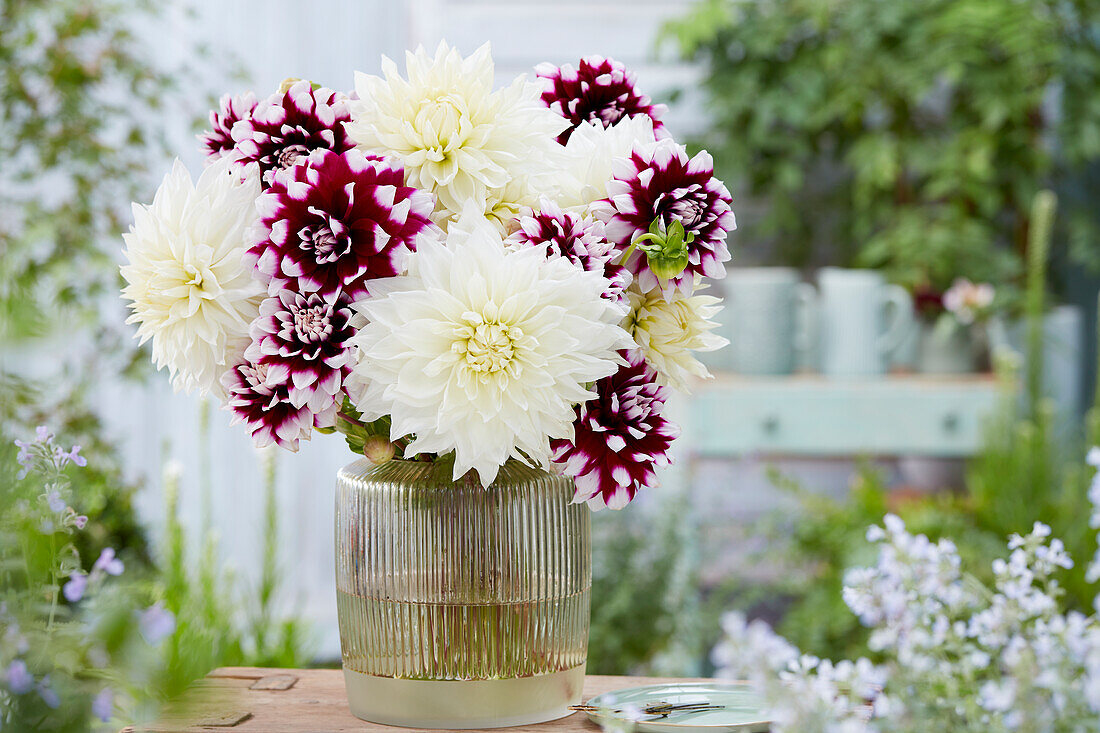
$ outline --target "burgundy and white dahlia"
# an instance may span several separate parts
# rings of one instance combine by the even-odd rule
[[[519,217],[518,222],[519,229],[509,237],[508,243],[523,246],[542,246],[548,256],[555,255],[565,257],[584,270],[601,274],[610,283],[603,297],[617,301],[625,300],[624,292],[631,282],[631,275],[625,268],[615,262],[621,253],[606,237],[603,224],[597,219],[562,211],[558,205],[545,198],[540,202],[540,211]]]
[[[315,293],[306,295],[289,290],[283,290],[260,303],[259,314],[250,327],[251,344],[244,354],[251,363],[265,365],[268,382],[288,384],[288,399],[295,408],[306,407],[317,417],[316,426],[328,427],[344,380],[351,371],[354,361],[351,339],[356,333],[351,324],[352,311],[349,303],[343,298],[331,303]]]
[[[341,153],[354,147],[354,143],[346,135],[344,125],[350,118],[346,96],[326,88],[313,89],[308,81],[294,82],[285,92],[277,92],[256,106],[250,115],[234,123],[231,132],[234,143],[233,156],[238,161],[259,163],[264,184],[270,186],[277,171],[289,168],[301,158],[319,149]]]
[[[207,157],[209,163],[234,150],[235,144],[232,134],[232,127],[239,121],[249,118],[258,103],[256,97],[252,92],[239,95],[225,94],[220,100],[219,109],[211,111],[209,117],[212,129],[205,131],[198,136]]]
[[[245,359],[223,374],[221,383],[226,395],[226,407],[235,414],[232,423],[246,422],[257,447],[264,447],[274,443],[285,449],[297,451],[299,439],[309,439],[312,427],[316,425],[331,425],[335,419],[336,405],[332,406],[329,413],[315,415],[307,405],[295,406],[290,399],[290,385],[288,381],[271,380],[268,365],[254,363]]]
[[[691,293],[696,275],[718,279],[725,276],[724,263],[731,258],[726,242],[727,233],[736,228],[736,220],[730,206],[732,199],[724,184],[714,176],[713,160],[706,150],[689,159],[685,148],[667,138],[649,146],[636,147],[630,157],[616,160],[613,166],[614,178],[607,184],[608,198],[594,205],[606,222],[605,230],[609,238],[623,249],[638,241],[639,245],[625,264],[635,274],[635,281],[643,292],[675,286],[687,293]]]
[[[352,302],[368,295],[368,280],[394,276],[404,271],[406,256],[415,249],[418,237],[434,230],[429,218],[435,206],[432,194],[404,185],[404,169],[394,161],[368,156],[355,149],[339,154],[327,150],[317,150],[291,168],[277,174],[270,188],[257,199],[260,217],[248,255],[261,279],[268,284],[270,295],[287,288],[304,294],[317,293],[332,303],[343,293]]]
[[[572,125],[558,136],[558,142],[564,145],[575,128],[585,122],[599,123],[604,127],[610,127],[626,117],[642,115],[652,118],[654,131],[660,136],[663,126],[659,119],[667,108],[663,105],[653,104],[649,98],[635,89],[635,74],[615,60],[596,55],[582,58],[576,70],[569,64],[559,67],[549,63],[541,64],[535,68],[542,87],[541,100],[551,109],[569,121]]]
[[[575,502],[586,501],[594,510],[606,506],[618,510],[631,501],[640,489],[658,485],[655,469],[670,464],[668,452],[672,442],[679,434],[678,426],[664,418],[662,413],[668,389],[658,385],[656,372],[645,360],[639,349],[623,352],[628,362],[613,375],[598,381],[595,388],[598,396],[578,407],[573,440],[554,440],[551,444],[554,462],[562,465],[564,473],[574,478],[576,485]]]

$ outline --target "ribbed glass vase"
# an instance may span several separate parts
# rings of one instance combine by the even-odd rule
[[[373,722],[424,728],[483,728],[529,724],[563,717],[580,698],[587,650],[591,577],[589,512],[585,506],[571,503],[574,489],[570,480],[510,460],[487,489],[472,474],[453,482],[449,464],[393,460],[378,466],[360,459],[339,471],[336,498],[336,582],[343,665],[352,713]]]

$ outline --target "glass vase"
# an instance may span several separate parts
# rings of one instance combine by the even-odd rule
[[[589,513],[586,506],[572,503],[572,481],[512,460],[502,467],[493,485],[483,488],[472,473],[454,482],[449,464],[395,460],[377,466],[362,458],[339,471],[336,496],[336,583],[343,666],[351,713],[370,722],[422,728],[482,728],[532,724],[565,716],[581,696],[587,650],[591,578]]]

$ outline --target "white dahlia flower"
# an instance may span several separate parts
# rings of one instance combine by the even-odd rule
[[[178,158],[158,189],[151,206],[133,205],[134,223],[124,236],[126,264],[120,270],[128,285],[122,290],[132,312],[126,323],[137,323],[141,343],[152,340],[152,358],[158,369],[168,367],[176,390],[218,391],[221,374],[234,363],[249,342],[249,324],[257,315],[264,290],[245,263],[246,233],[257,217],[254,203],[260,192],[259,172],[254,164],[241,170],[227,156],[206,167],[195,184]]]
[[[463,213],[467,201],[475,200],[488,212],[495,208],[513,178],[526,178],[533,191],[556,185],[563,148],[554,140],[569,124],[541,103],[539,87],[520,76],[509,86],[493,92],[494,69],[488,42],[466,59],[442,41],[432,58],[422,47],[406,54],[407,79],[401,77],[393,60],[382,57],[383,78],[356,72],[355,85],[359,99],[349,101],[352,120],[344,126],[349,136],[363,151],[397,158],[404,164],[408,185],[433,192],[438,200],[436,220],[443,224]]]
[[[539,190],[527,176],[513,178],[502,190],[494,192],[492,198],[476,202],[483,205],[485,218],[505,237],[513,233],[519,228],[519,218],[537,208],[542,197]],[[544,189],[554,193],[559,189],[544,182]],[[453,217],[454,221],[459,217]]]
[[[585,207],[608,196],[607,184],[615,177],[612,169],[615,159],[628,159],[635,148],[648,149],[656,144],[652,120],[644,114],[632,117],[626,117],[608,128],[593,122],[582,123],[573,130],[566,145],[567,173],[563,180],[560,203],[563,208],[574,208]]]
[[[626,328],[644,352],[646,360],[657,370],[659,383],[683,391],[688,391],[689,377],[707,378],[711,376],[703,364],[695,358],[694,353],[712,351],[728,344],[728,340],[711,332],[718,324],[711,320],[721,309],[719,298],[698,294],[702,288],[697,287],[694,295],[685,296],[680,290],[673,292],[669,300],[658,290],[641,293],[635,285],[626,291],[632,308],[626,320]]]
[[[510,456],[546,468],[550,463],[550,439],[573,437],[574,406],[596,396],[587,385],[616,372],[623,359],[615,352],[632,344],[621,325],[623,309],[602,296],[609,284],[599,273],[584,271],[563,257],[547,258],[541,248],[506,249],[501,235],[473,204],[449,230],[446,242],[424,241],[409,258],[408,275],[375,282],[382,288],[355,306],[366,321],[353,341],[360,351],[349,387],[366,419],[392,415],[391,439],[414,435],[406,454],[455,452],[454,478],[473,468],[487,487]]]

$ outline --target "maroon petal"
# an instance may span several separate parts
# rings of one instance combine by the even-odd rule
[[[435,200],[404,184],[404,170],[398,165],[351,150],[340,153],[318,149],[285,171],[279,171],[263,197],[256,241],[248,251],[257,273],[273,295],[284,289],[305,293],[316,293],[333,303],[341,294],[353,301],[366,296],[370,279],[395,276],[403,271],[405,257],[415,249],[417,238],[432,228],[430,218]]]
[[[571,65],[556,67],[551,64],[541,64],[535,69],[543,88],[541,98],[545,105],[572,123],[558,138],[559,143],[565,144],[574,128],[585,122],[594,122],[608,128],[626,117],[642,115],[651,117],[654,129],[660,138],[664,128],[659,119],[666,109],[664,105],[653,105],[649,97],[637,91],[635,87],[635,75],[619,62],[600,56],[589,56],[580,60],[578,68],[574,69]]]
[[[346,96],[325,88],[313,89],[308,81],[298,81],[285,92],[277,93],[256,105],[249,116],[238,119],[231,127],[232,153],[235,159],[244,163],[254,162],[259,165],[265,187],[271,185],[277,172],[293,165],[301,158],[319,149],[342,153],[355,147],[344,131],[344,123],[350,119]]]
[[[597,220],[583,218],[562,210],[546,198],[540,204],[541,210],[519,218],[519,229],[509,238],[509,242],[521,245],[544,247],[547,256],[557,255],[568,258],[584,270],[599,273],[609,281],[608,289],[603,294],[605,298],[618,301],[625,298],[625,291],[632,279],[630,273],[617,262],[621,254],[619,248],[608,240],[602,223]]]
[[[615,177],[608,185],[609,197],[602,202],[609,213],[604,231],[620,249],[626,249],[638,237],[647,233],[655,221],[665,230],[676,220],[693,239],[688,245],[688,266],[672,283],[690,291],[696,275],[719,279],[725,275],[724,263],[731,258],[726,241],[727,232],[735,228],[735,219],[730,207],[732,199],[724,184],[714,176],[713,166],[704,152],[689,160],[685,148],[667,139],[645,149],[635,149],[628,161],[618,167]],[[653,290],[661,283],[649,269],[646,257],[639,251],[624,264],[634,275],[643,291]]]
[[[234,149],[235,143],[231,130],[237,122],[250,118],[258,102],[252,92],[235,96],[227,94],[221,98],[218,110],[212,110],[209,117],[211,128],[198,136],[209,161],[216,160]]]
[[[657,385],[657,373],[644,359],[640,350],[621,352],[628,362],[617,373],[598,382],[596,386],[597,397],[578,407],[573,441],[555,440],[551,443],[554,461],[562,465],[564,473],[574,478],[577,488],[576,500],[620,508],[633,499],[638,490],[658,484],[655,468],[670,464],[669,449],[679,429],[662,415],[668,389]]]

